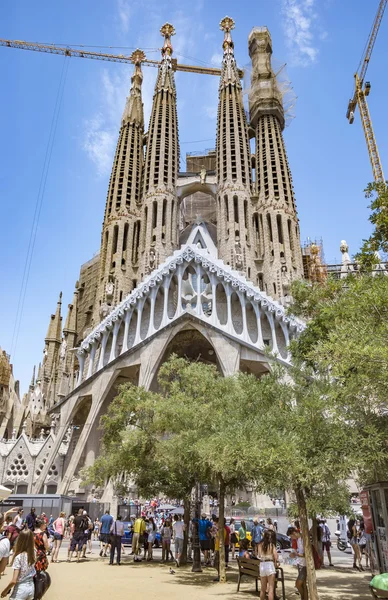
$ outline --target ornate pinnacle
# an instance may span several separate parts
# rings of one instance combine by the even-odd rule
[[[233,55],[234,45],[230,32],[235,28],[235,24],[234,20],[230,17],[226,16],[221,20],[220,24],[220,28],[224,33],[224,38],[223,45],[224,55],[227,54]]]
[[[164,58],[167,54],[168,57],[172,55],[173,51],[173,49],[170,38],[174,35],[175,35],[175,29],[173,25],[169,23],[166,23],[161,27],[160,31],[161,35],[165,38],[164,44],[162,50],[162,55]]]
[[[141,49],[137,48],[138,49],[134,50],[130,56],[131,61],[136,65],[140,65],[146,58],[146,56],[144,52]]]
[[[235,27],[235,22],[231,17],[227,16],[220,21],[220,29],[224,31],[224,32],[228,32],[234,29]]]
[[[141,86],[143,78],[141,67],[141,63],[145,60],[146,56],[144,52],[138,48],[134,51],[133,51],[130,57],[131,61],[135,64],[135,69],[131,79],[132,83],[132,89],[136,85]]]

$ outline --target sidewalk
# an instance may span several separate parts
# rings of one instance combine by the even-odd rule
[[[241,583],[240,592],[236,594],[237,582],[237,569],[233,568],[227,572],[227,584],[214,583],[216,571],[210,568],[204,569],[203,573],[191,573],[191,566],[178,568],[155,563],[134,563],[126,555],[121,566],[109,566],[107,560],[93,558],[81,563],[68,563],[50,564],[49,570],[52,580],[52,585],[44,600],[84,600],[89,597],[95,600],[106,600],[106,598],[121,598],[134,594],[138,597],[150,600],[213,600],[217,598],[224,600],[244,600],[244,598],[257,598],[254,581],[245,577]],[[319,584],[320,600],[370,600],[371,596],[368,588],[370,574],[354,572],[350,569],[322,569],[316,573]],[[287,600],[298,600],[299,596],[294,592],[294,583],[296,576],[296,569],[285,564],[286,594]],[[11,569],[7,568],[1,584],[4,588],[11,576]],[[170,567],[174,570],[175,574],[170,574]]]

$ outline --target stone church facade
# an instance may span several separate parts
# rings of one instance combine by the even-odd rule
[[[160,28],[164,41],[156,81],[149,127],[145,132],[142,97],[142,50],[133,52],[134,71],[121,125],[108,191],[99,254],[83,265],[63,324],[61,295],[49,323],[42,362],[33,374],[27,395],[21,401],[10,371],[1,411],[1,483],[21,493],[61,493],[87,500],[96,496],[107,502],[112,499],[112,487],[101,490],[83,487],[78,473],[83,466],[92,464],[100,449],[99,421],[122,383],[129,381],[156,391],[159,367],[173,353],[215,364],[226,377],[241,370],[259,377],[270,369],[267,348],[284,364],[290,364],[289,341],[303,329],[304,323],[285,314],[292,281],[304,276],[298,222],[291,176],[282,134],[285,120],[282,99],[271,64],[272,42],[267,28],[254,28],[248,37],[249,51],[252,62],[252,79],[249,97],[249,120],[244,109],[240,74],[234,57],[233,20],[225,16],[220,25],[224,33],[222,66],[219,87],[216,149],[201,156],[188,156],[186,172],[180,172],[177,96],[172,58],[174,29],[169,23]],[[2,359],[7,372],[6,354]]]

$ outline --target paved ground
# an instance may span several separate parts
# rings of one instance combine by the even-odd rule
[[[128,555],[129,549],[123,557],[121,566],[109,566],[107,559],[98,557],[97,543],[93,543],[93,552],[86,561],[66,563],[66,551],[68,542],[65,542],[65,549],[61,551],[59,564],[50,564],[49,570],[53,584],[44,599],[49,600],[107,600],[114,600],[135,594],[141,600],[168,600],[231,600],[257,597],[254,590],[254,581],[246,579],[242,582],[239,595],[236,592],[237,570],[234,565],[228,572],[228,581],[225,585],[213,582],[216,571],[211,568],[204,569],[203,573],[193,574],[190,566],[178,569],[173,566],[174,574],[170,574],[170,565],[163,565],[157,561],[150,563],[133,563],[132,557]],[[335,557],[336,567],[332,569],[325,569],[318,571],[320,600],[370,600],[371,596],[368,587],[371,574],[354,572],[351,570],[352,557],[342,553]],[[286,600],[298,600],[299,596],[294,592],[295,568],[285,564],[286,588]],[[2,589],[11,577],[11,569],[7,568],[1,583]],[[158,560],[161,551],[155,551],[155,555]]]

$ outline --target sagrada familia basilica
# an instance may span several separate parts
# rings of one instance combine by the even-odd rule
[[[186,172],[179,172],[180,159],[176,87],[174,78],[172,37],[176,31],[169,23],[160,28],[164,41],[156,80],[149,126],[145,132],[142,96],[142,50],[133,52],[134,74],[122,118],[108,191],[99,254],[83,265],[63,323],[61,294],[49,322],[42,360],[22,401],[6,354],[0,351],[0,483],[20,493],[59,493],[87,500],[92,496],[108,502],[113,495],[110,485],[104,490],[83,487],[79,472],[83,466],[92,464],[99,451],[99,421],[122,383],[129,381],[156,391],[158,370],[172,352],[216,365],[226,377],[240,370],[260,376],[269,370],[268,348],[281,363],[289,363],[288,342],[304,328],[303,322],[286,314],[292,280],[304,277],[299,228],[292,181],[282,134],[285,124],[282,96],[271,64],[272,44],[268,28],[253,28],[248,41],[252,67],[248,121],[244,107],[240,72],[236,65],[232,35],[234,21],[227,16],[220,23],[224,33],[222,66],[219,87],[216,149],[202,156],[187,156]]]

